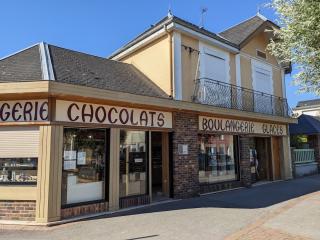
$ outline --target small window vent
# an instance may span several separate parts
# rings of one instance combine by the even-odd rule
[[[261,58],[266,59],[266,53],[261,51],[257,50],[257,56]]]

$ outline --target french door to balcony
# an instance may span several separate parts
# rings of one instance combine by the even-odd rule
[[[253,93],[254,111],[255,112],[263,113],[268,114],[272,114],[273,112],[274,106],[273,91],[272,68],[266,65],[260,63],[254,62],[252,67],[253,75],[253,87],[256,92]]]
[[[204,47],[201,55],[200,70],[202,79],[201,83],[202,87],[204,103],[216,106],[231,108],[231,89],[229,85],[229,61],[228,56],[221,52],[210,48]]]

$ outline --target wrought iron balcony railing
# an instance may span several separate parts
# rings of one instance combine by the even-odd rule
[[[224,108],[236,109],[244,111],[254,112],[272,115],[277,116],[288,117],[292,117],[292,112],[289,106],[288,107],[287,99],[279,97],[262,92],[256,91],[249,89],[207,78],[202,78],[197,80],[196,79],[195,93],[194,91],[193,101],[196,102]]]

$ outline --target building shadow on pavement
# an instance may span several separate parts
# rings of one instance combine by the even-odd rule
[[[144,207],[116,213],[94,218],[95,219],[117,217],[149,213],[178,210],[200,208],[230,208],[249,209],[264,208],[308,194],[318,191],[320,191],[320,175],[315,175],[313,176],[291,180],[271,183],[249,188],[245,188],[229,191],[204,195],[198,197],[154,205],[150,205]]]

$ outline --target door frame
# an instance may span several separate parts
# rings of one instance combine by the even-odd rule
[[[167,182],[167,191],[166,196],[170,198],[172,197],[172,178],[173,180],[172,173],[172,161],[170,143],[171,145],[170,135],[173,135],[169,132],[161,131],[161,135],[162,153],[162,191],[164,191],[164,176],[163,178],[164,170],[163,166],[164,164],[164,158],[166,158],[166,162]],[[149,192],[150,202],[152,202],[152,172],[152,132],[158,132],[156,131],[149,131],[149,184]]]

